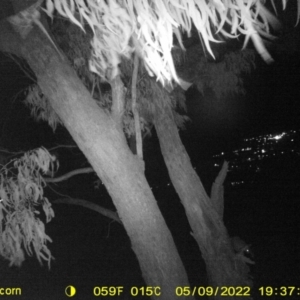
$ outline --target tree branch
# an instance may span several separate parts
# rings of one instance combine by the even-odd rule
[[[143,159],[142,144],[142,140],[140,122],[139,112],[137,107],[136,100],[137,96],[136,95],[136,91],[137,79],[139,62],[139,58],[137,54],[135,54],[134,57],[134,67],[132,77],[132,87],[131,91],[132,103],[132,111],[134,118],[135,126],[136,146],[136,151],[138,156],[142,161]]]
[[[221,219],[223,218],[224,206],[224,189],[223,184],[225,180],[228,170],[228,162],[224,161],[222,168],[219,173],[214,182],[212,186],[211,193],[211,200],[213,203],[215,208],[219,215]]]
[[[94,203],[90,202],[86,200],[81,199],[69,198],[60,198],[62,199],[57,199],[52,202],[52,203],[57,204],[64,204],[79,205],[97,212],[105,216],[106,217],[110,218],[119,223],[122,224],[122,222],[117,213],[115,212],[100,206]]]
[[[119,75],[118,74],[110,83],[112,91],[112,100],[111,113],[113,118],[117,123],[121,124],[122,118],[124,113],[125,99],[125,94],[126,90],[122,81]]]
[[[93,168],[89,167],[86,168],[78,169],[71,171],[70,172],[58,177],[54,178],[44,178],[45,182],[52,182],[50,183],[56,182],[60,182],[68,179],[73,176],[80,174],[82,174],[94,172]]]

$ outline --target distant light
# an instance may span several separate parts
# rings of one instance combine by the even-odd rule
[[[236,182],[231,182],[231,185],[235,185],[244,184],[244,181],[240,181]]]
[[[280,139],[287,134],[284,132],[283,133],[279,135],[272,136],[271,135],[269,139],[279,140]]]

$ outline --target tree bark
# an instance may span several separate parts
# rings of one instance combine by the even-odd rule
[[[188,220],[193,231],[192,234],[198,244],[206,264],[208,279],[211,285],[215,287],[224,287],[242,285],[242,286],[249,285],[249,281],[236,270],[234,254],[231,247],[227,231],[220,216],[215,209],[213,204],[210,200],[198,176],[193,168],[188,155],[181,141],[174,119],[172,110],[170,106],[166,105],[163,112],[157,110],[157,112],[154,117],[155,128],[158,136],[161,149],[172,183],[180,198],[185,210]]]
[[[95,171],[106,187],[117,209],[119,215],[132,243],[132,247],[139,261],[143,276],[148,286],[157,286],[161,288],[161,295],[151,297],[155,299],[174,299],[176,286],[189,286],[186,273],[177,251],[172,237],[160,212],[155,199],[144,175],[143,168],[136,156],[132,154],[128,147],[122,128],[112,117],[99,108],[66,60],[61,57],[50,43],[38,29],[34,28],[23,41],[12,29],[8,22],[1,22],[0,27],[0,50],[15,54],[25,59],[34,72],[38,80],[38,84],[49,100],[52,107],[60,118],[78,146],[85,155]]]

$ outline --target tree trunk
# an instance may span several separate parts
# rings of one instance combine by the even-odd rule
[[[49,100],[52,107],[55,111],[106,187],[117,209],[119,216],[122,221],[131,241],[133,249],[139,261],[143,276],[148,286],[157,286],[161,288],[161,296],[153,296],[153,299],[174,299],[176,287],[189,285],[186,273],[175,246],[173,239],[159,210],[155,199],[147,182],[140,162],[129,150],[122,128],[112,117],[99,108],[77,76],[75,72],[68,64],[66,59],[61,57],[39,29],[34,28],[23,41],[12,29],[8,22],[2,22],[0,28],[0,50],[15,54],[25,59],[36,75],[40,87]]]
[[[206,264],[209,282],[212,286],[219,287],[224,287],[242,285],[242,286],[249,285],[248,279],[241,276],[239,271],[235,268],[235,257],[230,245],[228,234],[221,218],[216,211],[205,190],[198,176],[192,166],[188,155],[181,141],[174,119],[171,107],[166,105],[163,113],[158,111],[155,115],[155,126],[163,156],[172,182],[180,198],[185,210],[188,220],[193,231],[192,234],[198,244]]]

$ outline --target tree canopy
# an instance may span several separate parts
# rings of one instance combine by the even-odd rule
[[[182,33],[190,34],[194,25],[205,48],[214,57],[211,47],[209,42],[221,42],[220,35],[229,38],[235,38],[241,35],[245,35],[244,48],[250,39],[263,59],[269,63],[273,60],[264,45],[262,38],[271,39],[270,26],[276,29],[281,25],[271,12],[264,6],[265,1],[250,0],[246,1],[223,1],[219,0],[209,1],[169,1],[165,0],[159,1],[150,1],[146,0],[138,1],[129,0],[125,1],[89,1],[77,0],[65,1],[47,0],[45,12],[53,19],[55,11],[78,26],[84,31],[85,24],[89,25],[94,34],[92,41],[92,54],[90,62],[90,69],[102,78],[111,80],[119,73],[118,68],[121,56],[129,58],[134,51],[142,58],[149,73],[163,83],[174,80],[182,85],[176,73],[171,53],[174,44],[173,35],[175,34],[181,47],[184,48],[181,37]],[[284,9],[287,1],[283,0],[282,2]],[[271,1],[275,10],[275,2]],[[298,9],[298,20],[300,14]]]

